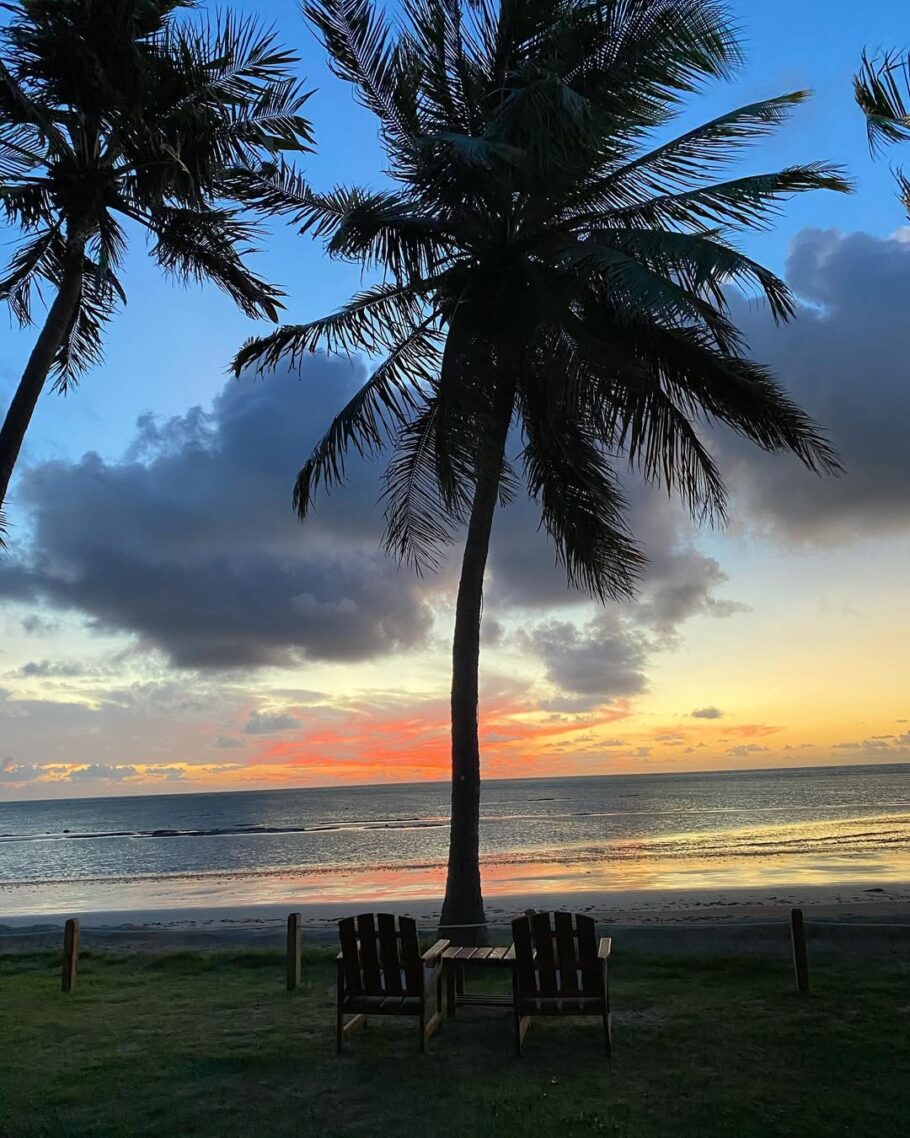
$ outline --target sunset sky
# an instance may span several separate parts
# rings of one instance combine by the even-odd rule
[[[367,367],[365,360],[312,359],[299,374],[228,380],[225,364],[256,327],[214,288],[184,290],[161,278],[136,234],[125,276],[130,303],[109,331],[106,362],[66,399],[47,394],[39,406],[8,505],[10,549],[0,556],[0,800],[446,778],[450,644],[457,546],[438,575],[420,581],[381,552],[380,464],[353,465],[351,481],[301,527],[289,505],[295,471]],[[743,159],[743,173],[821,159],[845,163],[858,188],[851,198],[811,194],[788,205],[773,232],[747,238],[746,249],[785,275],[800,299],[800,319],[777,330],[759,305],[736,299],[736,314],[756,357],[774,366],[793,394],[831,432],[848,473],[822,482],[789,460],[769,458],[721,432],[710,437],[733,495],[727,532],[697,532],[673,501],[629,478],[633,525],[651,560],[637,603],[603,608],[568,590],[530,504],[519,500],[497,516],[485,606],[482,676],[482,745],[486,778],[910,761],[910,446],[910,323],[910,226],[896,198],[888,161],[871,161],[850,85],[863,46],[907,45],[910,29],[902,0],[865,5],[818,0],[739,2],[749,63],[738,80],[692,101],[681,127],[759,97],[810,86],[816,95],[785,130]],[[381,182],[382,157],[371,118],[329,73],[292,0],[256,4],[302,54],[319,152],[302,163],[314,186]],[[287,290],[289,321],[329,312],[361,285],[358,270],[325,260],[316,244],[277,227],[257,265]],[[4,412],[36,334],[3,323],[0,404]]]

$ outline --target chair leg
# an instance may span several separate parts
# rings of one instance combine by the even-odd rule
[[[339,999],[337,1009],[336,1032],[336,1055],[341,1055],[343,1051],[344,1031],[342,1006]]]
[[[605,1053],[608,1058],[612,1058],[612,1028],[611,1024],[612,1016],[608,1006],[603,1015],[603,1025],[604,1033]]]
[[[530,1020],[530,1016],[521,1016],[516,1006],[514,1017],[514,1034],[515,1054],[517,1058],[522,1058],[523,1042],[529,1026]]]

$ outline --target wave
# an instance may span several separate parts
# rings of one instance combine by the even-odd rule
[[[864,817],[763,828],[753,827],[706,834],[695,832],[639,839],[616,839],[544,849],[518,849],[486,852],[480,859],[484,867],[556,866],[582,868],[599,864],[707,863],[782,859],[814,855],[850,857],[904,850],[910,862],[910,815]],[[14,881],[0,881],[0,891],[56,885],[182,881],[233,881],[246,879],[291,878],[412,873],[443,871],[445,862],[443,857],[435,860],[399,860],[384,862],[345,862],[223,869],[21,879]]]
[[[144,839],[191,838],[233,836],[297,834],[320,832],[397,829],[405,830],[412,829],[437,828],[449,824],[447,819],[403,819],[399,820],[365,820],[320,824],[305,826],[268,826],[262,825],[180,829],[172,828],[161,828],[149,830],[122,830],[91,832],[74,832],[66,830],[56,833],[13,835],[0,835],[0,844],[80,840],[99,840],[121,838]]]

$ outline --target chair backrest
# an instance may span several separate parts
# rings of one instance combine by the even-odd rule
[[[418,995],[420,991],[420,950],[416,923],[413,919],[386,914],[362,914],[340,920],[339,927],[343,970],[347,992],[353,995]]]
[[[516,959],[516,978],[519,994],[528,997],[602,996],[604,989],[602,964],[598,959],[594,920],[586,916],[561,912],[528,912],[525,916],[512,922],[512,933]]]

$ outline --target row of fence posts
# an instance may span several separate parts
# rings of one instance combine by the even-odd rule
[[[794,970],[797,989],[800,994],[808,994],[810,990],[808,966],[807,935],[802,909],[793,908],[790,914],[790,928]],[[302,936],[302,913],[293,911],[287,918],[286,953],[286,984],[288,992],[297,989],[301,984]],[[76,986],[80,940],[80,921],[72,917],[66,921],[64,931],[62,980],[61,986],[64,993],[70,993]]]

